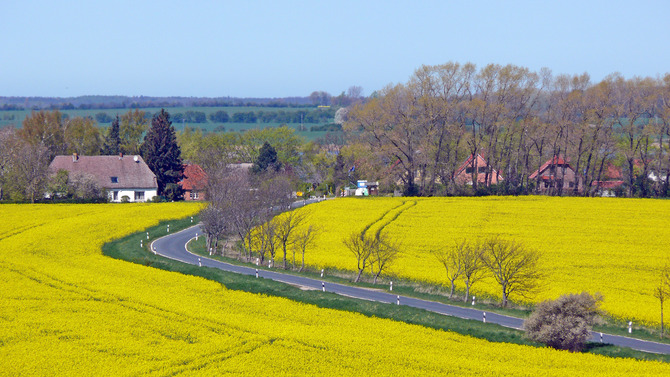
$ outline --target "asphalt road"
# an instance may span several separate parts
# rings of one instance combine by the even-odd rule
[[[486,323],[495,323],[509,328],[522,329],[523,319],[478,310],[450,305],[437,302],[396,295],[389,292],[326,282],[309,278],[276,272],[234,265],[203,257],[198,256],[187,251],[186,244],[198,234],[203,235],[198,225],[156,240],[151,244],[151,248],[159,255],[186,263],[208,267],[218,268],[222,270],[249,275],[255,275],[258,270],[259,277],[270,279],[289,284],[307,287],[317,290],[322,290],[356,298],[387,303],[392,303],[420,308],[442,314],[466,319],[483,321],[485,317]],[[602,342],[653,353],[670,354],[670,345],[615,335],[597,333],[593,332],[591,341],[600,343],[602,335]]]

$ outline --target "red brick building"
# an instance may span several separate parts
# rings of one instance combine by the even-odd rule
[[[195,200],[206,200],[205,193],[205,188],[207,184],[207,176],[203,169],[198,164],[184,164],[184,178],[178,183],[184,191],[184,200],[188,201]]]

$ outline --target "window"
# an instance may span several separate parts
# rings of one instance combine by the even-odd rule
[[[574,188],[574,182],[569,182],[569,188]]]
[[[473,170],[473,168],[471,167],[467,167],[466,170],[466,174],[472,174]]]
[[[478,173],[485,173],[486,171],[486,167],[478,167]]]
[[[118,183],[118,177],[116,176],[111,176],[110,179],[111,179],[111,183]]]
[[[144,199],[144,191],[135,191],[134,196],[134,200],[137,201],[143,201]]]
[[[112,194],[113,201],[118,201],[118,191],[113,191]]]

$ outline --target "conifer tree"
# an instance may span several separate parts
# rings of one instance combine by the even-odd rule
[[[141,149],[142,155],[149,168],[153,171],[156,176],[158,185],[158,195],[165,196],[167,200],[179,200],[183,199],[183,191],[177,183],[183,178],[183,168],[180,148],[177,143],[175,131],[168,112],[163,109],[153,117],[151,122],[151,126],[144,139]]]
[[[103,155],[115,155],[121,153],[121,142],[119,130],[120,128],[118,114],[113,121],[107,133],[101,153]]]
[[[280,167],[280,164],[277,160],[277,153],[275,149],[266,141],[261,147],[259,151],[259,155],[254,163],[253,170],[256,173],[264,172],[270,170],[275,171],[279,171]]]

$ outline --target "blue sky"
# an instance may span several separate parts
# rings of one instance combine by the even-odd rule
[[[610,73],[619,72],[627,77],[660,75],[670,72],[670,1],[411,1],[90,1],[19,1],[1,0],[0,5],[0,96],[56,96],[103,95],[275,97],[306,96],[318,89],[336,95],[353,85],[362,86],[365,96],[391,83],[405,83],[417,67],[448,62],[472,62],[480,66],[491,63],[520,65],[535,70],[548,66],[554,73],[580,74],[587,71],[595,83]]]

